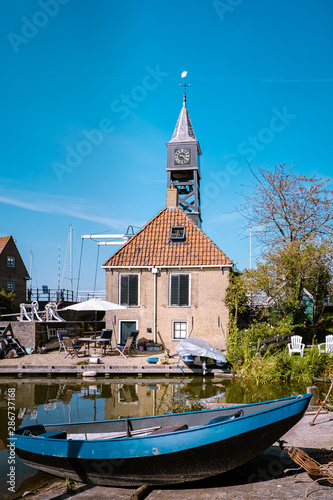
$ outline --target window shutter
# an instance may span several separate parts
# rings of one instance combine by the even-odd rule
[[[180,306],[188,305],[189,303],[189,276],[187,275],[180,275],[179,278],[180,278],[180,282],[179,303]]]
[[[128,276],[121,276],[121,305],[128,305]]]
[[[130,275],[128,276],[129,280],[129,284],[128,288],[129,288],[128,302],[129,306],[138,305],[138,276],[136,275]]]
[[[133,274],[134,275],[121,275],[121,284],[120,301],[121,305],[135,306],[138,305],[138,276]]]
[[[170,305],[185,306],[189,305],[189,275],[171,275],[171,282],[170,287],[171,285],[170,300]]]
[[[171,278],[171,288],[170,301],[170,305],[178,305],[178,298],[179,280],[179,276],[177,275],[172,275]]]

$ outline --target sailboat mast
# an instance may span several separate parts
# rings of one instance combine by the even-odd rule
[[[73,292],[73,242],[72,238],[73,228],[71,224],[70,227],[70,278],[71,288],[71,292]]]
[[[60,244],[59,246],[58,261],[58,290],[60,293]]]
[[[33,254],[31,250],[30,253],[30,267],[29,271],[30,279],[30,287],[29,287],[31,290],[32,286],[32,262]]]

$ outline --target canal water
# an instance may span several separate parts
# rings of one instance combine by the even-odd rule
[[[152,378],[122,377],[123,378],[80,380],[73,378],[58,378],[48,379],[42,378],[0,379],[0,498],[10,498],[8,475],[12,456],[8,447],[9,430],[13,425],[17,428],[25,425],[70,422],[80,422],[160,414],[172,412],[172,402],[176,400],[196,397],[200,402],[240,403],[250,403],[283,397],[307,392],[306,384],[267,384],[258,386],[248,381],[197,376],[182,378],[161,376]],[[49,480],[50,476],[24,465],[16,455],[15,460],[15,492],[23,493]],[[319,385],[322,399],[328,390],[328,385]]]

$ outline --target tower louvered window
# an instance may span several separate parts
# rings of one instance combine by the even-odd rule
[[[128,306],[138,306],[138,274],[122,274],[120,277],[120,304]]]
[[[189,282],[190,284],[189,274],[172,274],[170,277],[170,303],[169,301],[170,306],[189,306],[189,288],[190,290]]]

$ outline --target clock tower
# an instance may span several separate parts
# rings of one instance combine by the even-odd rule
[[[178,205],[200,228],[202,222],[200,204],[200,159],[201,151],[199,143],[196,138],[194,132],[186,105],[186,94],[184,94],[183,105],[171,140],[167,144],[168,149],[167,162],[167,188],[176,188],[178,192]]]

